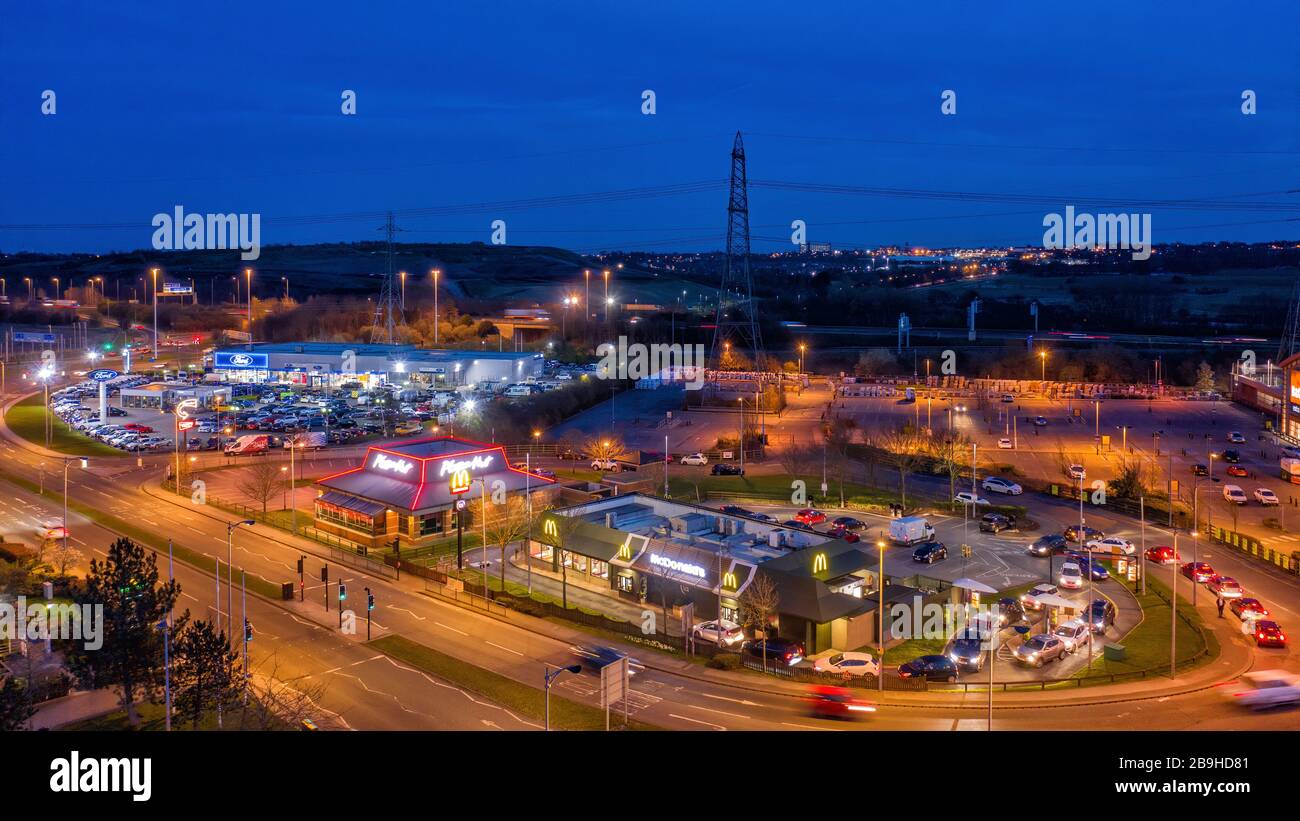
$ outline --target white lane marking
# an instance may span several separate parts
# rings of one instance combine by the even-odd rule
[[[718,731],[724,731],[727,729],[723,726],[700,720],[676,714],[670,713],[670,717],[685,721],[710,727]]]
[[[514,654],[522,657],[524,654],[516,650],[495,643],[490,641],[485,642],[490,645],[497,648]]]
[[[751,718],[748,716],[714,709],[691,704],[685,704],[686,707],[732,717],[744,719]]]
[[[435,625],[439,626],[443,628],[459,634],[463,636],[468,636],[469,634],[465,632],[437,621],[435,621]]]
[[[743,706],[759,706],[758,703],[745,699],[737,699],[720,695],[708,693],[700,693],[701,696],[727,701],[739,704]]]
[[[387,607],[391,609],[397,610],[408,614],[420,621],[426,620],[426,617],[420,616],[407,608],[402,608],[389,604]]]
[[[782,726],[788,726],[806,730],[837,731],[843,731],[838,728],[818,727],[809,725],[805,725],[787,722],[782,722]]]

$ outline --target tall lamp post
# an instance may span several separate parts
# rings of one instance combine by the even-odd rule
[[[233,637],[233,601],[232,590],[233,586],[232,557],[232,532],[241,525],[254,526],[254,520],[242,520],[227,524],[227,541],[228,553],[227,568],[228,572],[227,597],[227,621],[228,625],[227,632],[228,637]],[[219,610],[219,599],[216,604]],[[217,575],[219,581],[219,569]]]
[[[545,692],[544,731],[549,731],[549,693],[553,681],[562,674],[566,672],[576,675],[581,673],[581,668],[578,664],[555,668],[552,672],[550,663],[544,663],[544,688]]]
[[[159,355],[158,340],[158,301],[157,280],[158,268],[151,268],[152,288],[153,316],[153,348],[154,360],[156,361]]]
[[[435,308],[434,314],[435,347],[439,342],[439,285],[440,269],[434,268],[432,272]]]
[[[1039,351],[1040,365],[1040,381],[1045,383],[1045,363],[1046,351]]]
[[[879,563],[877,583],[878,591],[878,602],[877,619],[879,639],[879,657],[877,661],[877,674],[878,690],[883,693],[885,643],[884,634],[884,592],[883,559],[886,547],[886,542],[882,539],[876,542]]]
[[[82,469],[88,468],[88,461],[87,457],[70,457],[64,459],[63,482],[63,498],[62,542],[65,557],[66,556],[68,535],[68,469],[73,461],[77,461]]]
[[[247,316],[249,339],[250,344],[253,340],[252,307],[251,284],[251,268],[245,268],[247,299]]]

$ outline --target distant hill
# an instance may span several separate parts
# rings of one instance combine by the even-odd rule
[[[138,251],[102,254],[13,254],[0,256],[0,272],[11,294],[23,295],[23,277],[31,277],[39,289],[50,290],[52,277],[59,277],[62,287],[82,287],[90,277],[103,277],[106,296],[127,298],[131,286],[148,277],[149,267],[159,267],[168,278],[181,281],[193,279],[201,302],[229,300],[234,286],[230,279],[248,267],[254,268],[255,294],[272,297],[283,291],[282,277],[288,277],[291,295],[298,298],[319,294],[369,295],[378,293],[387,262],[384,242],[263,246],[259,260],[243,263],[237,251]],[[560,248],[541,246],[494,246],[481,243],[453,244],[394,243],[393,269],[407,271],[407,299],[425,299],[432,291],[430,270],[440,268],[443,293],[454,299],[488,303],[556,302],[559,298],[556,288],[582,289],[584,268],[593,269],[593,289],[601,287],[600,262]],[[611,286],[623,302],[667,302],[684,287],[699,289],[702,283],[660,277],[657,273],[628,268],[617,272]]]

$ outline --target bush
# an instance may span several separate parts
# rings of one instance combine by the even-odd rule
[[[740,668],[740,657],[735,654],[720,654],[711,658],[706,662],[706,666],[713,669],[726,670],[734,670]]]

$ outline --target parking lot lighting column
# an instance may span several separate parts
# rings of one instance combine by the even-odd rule
[[[1179,555],[1177,550],[1178,538],[1178,532],[1174,531],[1173,559],[1171,563],[1171,593],[1170,597],[1171,607],[1171,643],[1170,666],[1170,679],[1176,678],[1176,630],[1177,616],[1176,607],[1178,564]]]
[[[885,540],[878,540],[876,544],[878,552],[879,565],[877,582],[878,590],[878,604],[877,619],[879,638],[879,656],[877,660],[877,670],[878,690],[883,693],[885,643],[884,636],[884,596],[883,559],[885,552]]]
[[[1199,532],[1194,524],[1190,535],[1193,537],[1193,583],[1191,588],[1192,592],[1192,605],[1195,609],[1197,596],[1197,584],[1195,584],[1195,576],[1198,559],[1199,547]]]
[[[159,354],[158,343],[158,307],[157,280],[158,268],[151,268],[152,283],[153,321],[153,332],[154,342],[153,347],[154,359],[157,360]]]
[[[232,590],[233,586],[232,553],[232,532],[241,525],[251,526],[256,523],[252,520],[242,520],[227,524],[227,542],[228,552],[227,569],[228,573],[227,594],[227,637],[233,637],[233,601]],[[215,604],[218,611],[218,626],[219,624],[219,593]],[[219,591],[219,565],[216,572]]]

